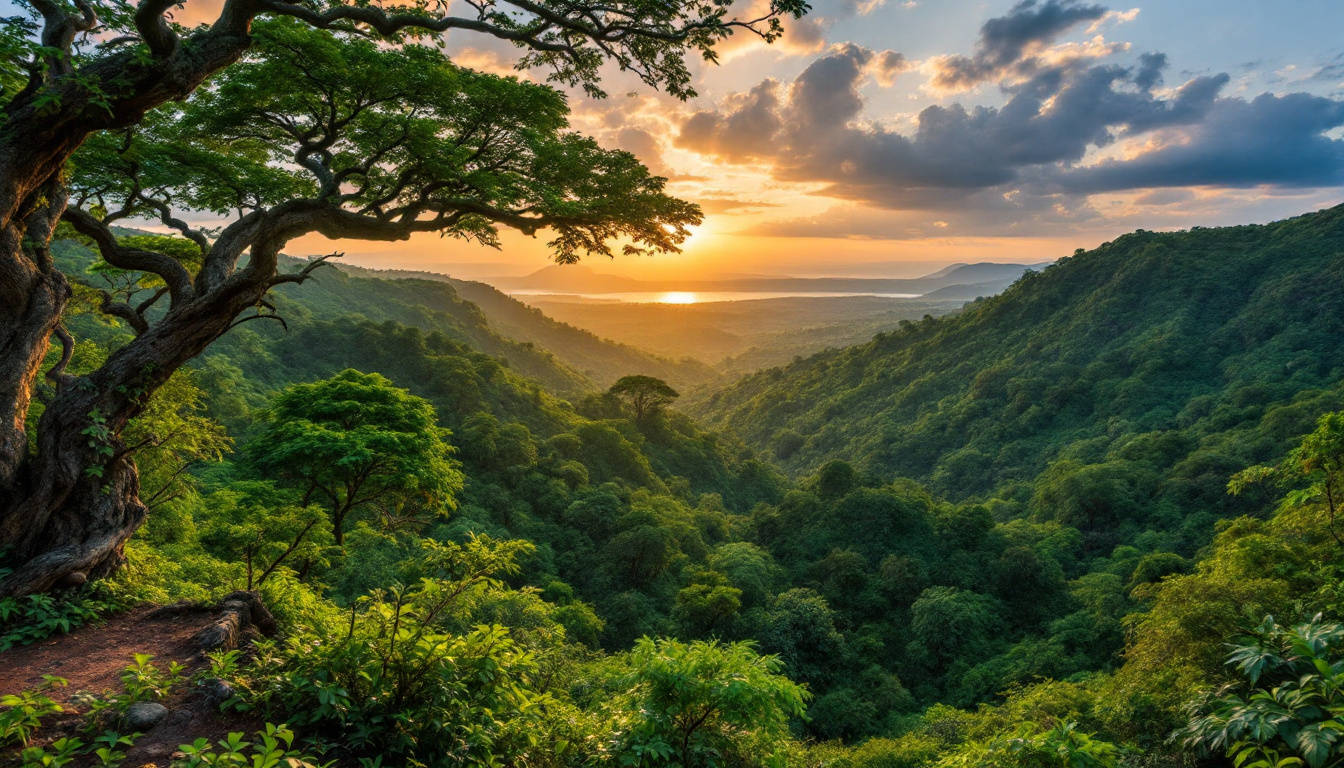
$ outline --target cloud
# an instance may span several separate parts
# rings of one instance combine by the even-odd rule
[[[779,203],[742,199],[727,195],[704,195],[700,196],[693,196],[693,201],[697,203],[706,214],[735,214],[758,212],[765,209],[782,207]]]
[[[1263,95],[1249,100],[1222,94],[1230,79],[1226,74],[1195,77],[1173,89],[1160,88],[1168,59],[1160,53],[1144,54],[1130,65],[1069,63],[1043,67],[1024,80],[1000,83],[1007,100],[1001,107],[934,105],[919,113],[912,130],[902,132],[866,120],[860,86],[871,75],[881,55],[855,44],[834,45],[790,83],[768,80],[688,119],[671,143],[726,162],[764,165],[778,181],[821,184],[820,194],[885,211],[927,211],[897,229],[927,231],[927,221],[946,220],[950,231],[1041,227],[1095,216],[1085,198],[1101,192],[1189,186],[1309,188],[1344,183],[1344,144],[1327,133],[1344,125],[1344,102],[1307,94]],[[875,226],[852,218],[765,226],[772,233],[833,230],[838,226],[868,233]],[[1001,50],[1019,50],[1028,34],[999,32]],[[1036,26],[1038,36],[1064,22]]]
[[[1047,46],[1072,28],[1086,22],[1099,22],[1108,16],[1107,8],[1097,5],[1080,5],[1072,0],[1048,0],[1042,4],[1035,0],[1023,0],[1011,8],[1007,15],[989,20],[982,25],[973,56],[955,55],[941,57],[935,61],[931,85],[937,89],[948,91],[966,90],[986,81],[1000,77],[1015,67],[1028,63]]]
[[[740,162],[777,153],[779,148],[770,143],[783,129],[782,105],[779,99],[779,82],[768,78],[745,94],[735,94],[724,101],[719,111],[704,111],[694,114],[683,125],[674,143],[678,146]]]
[[[1344,54],[1339,54],[1325,64],[1317,68],[1308,75],[1307,79],[1320,81],[1339,82],[1344,79]]]
[[[614,137],[613,143],[616,148],[632,153],[655,175],[667,176],[671,173],[663,160],[661,142],[650,132],[640,128],[628,127],[618,131]]]
[[[1094,192],[1140,188],[1200,186],[1240,187],[1271,186],[1306,188],[1344,184],[1344,141],[1328,138],[1325,133],[1344,125],[1344,102],[1302,93],[1281,95],[1263,94],[1249,101],[1229,98],[1213,102],[1204,119],[1183,131],[1179,140],[1127,160],[1111,160],[1061,175],[1060,187],[1071,192]]]
[[[868,71],[879,84],[884,87],[891,87],[899,75],[914,68],[914,63],[909,61],[904,55],[895,51],[887,50],[875,54],[869,64]]]

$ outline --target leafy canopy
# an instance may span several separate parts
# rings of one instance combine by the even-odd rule
[[[663,194],[664,179],[650,175],[632,154],[602,149],[592,140],[567,131],[568,106],[562,94],[546,86],[457,67],[432,47],[410,44],[390,48],[366,39],[317,30],[289,19],[257,23],[251,52],[179,108],[161,108],[128,135],[97,134],[76,157],[75,198],[79,205],[111,211],[114,218],[134,212],[159,218],[170,205],[240,217],[268,210],[275,220],[224,229],[211,247],[217,249],[261,226],[283,239],[314,230],[335,237],[398,239],[417,231],[434,231],[496,245],[498,223],[531,233],[548,226],[557,234],[550,244],[560,262],[575,261],[584,253],[612,254],[612,240],[623,239],[624,254],[674,250],[700,218],[697,207]],[[181,259],[155,242],[136,245]]]
[[[1244,678],[1237,684],[1193,702],[1190,723],[1180,734],[1187,749],[1225,754],[1237,768],[1273,768],[1304,765],[1313,768],[1331,768],[1344,764],[1344,663],[1344,625],[1316,616],[1311,621],[1292,627],[1283,627],[1268,616],[1254,634],[1235,647],[1227,660]]]
[[[782,674],[782,664],[774,657],[757,655],[749,643],[683,642],[670,639],[654,640],[646,637],[639,640],[624,661],[630,670],[620,682],[627,690],[613,702],[614,715],[620,724],[613,746],[622,764],[635,765],[664,762],[686,768],[742,763],[782,764],[789,718],[802,716],[808,694]]]
[[[642,422],[645,416],[652,415],[678,398],[680,394],[663,380],[645,375],[628,375],[619,379],[609,388],[608,393],[628,402],[634,409],[636,422]]]
[[[447,442],[449,431],[439,427],[432,404],[396,387],[383,376],[346,370],[327,380],[290,386],[274,399],[265,428],[248,446],[249,457],[258,470],[289,483],[302,492],[301,508],[318,499],[327,503],[337,544],[347,515],[355,510],[414,499],[442,511],[452,507],[464,481]]]

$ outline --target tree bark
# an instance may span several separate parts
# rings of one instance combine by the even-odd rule
[[[68,201],[62,178],[68,160],[92,132],[135,125],[147,111],[195,90],[208,76],[238,59],[250,44],[251,11],[244,0],[229,0],[218,24],[148,62],[130,50],[103,56],[80,70],[79,77],[65,77],[69,65],[55,64],[46,83],[17,95],[0,114],[0,566],[13,571],[0,582],[0,596],[28,594],[106,574],[120,565],[124,543],[144,519],[146,508],[138,501],[138,476],[119,434],[150,394],[184,362],[225,331],[237,312],[198,322],[179,338],[149,332],[116,354],[95,374],[77,379],[54,372],[55,395],[46,408],[32,443],[26,424],[43,362],[71,293],[69,283],[54,264],[48,248]],[[48,44],[65,35],[76,21],[72,18],[48,18],[44,39]],[[102,84],[109,92],[99,96],[85,83]]]
[[[224,334],[238,314],[258,301],[266,289],[264,283],[241,292],[221,307],[218,297],[208,295],[173,310],[147,332],[113,354],[104,365],[91,375],[63,380],[38,423],[36,451],[25,454],[18,481],[0,501],[0,549],[5,550],[3,564],[14,571],[0,583],[0,596],[29,594],[106,575],[122,564],[124,543],[144,521],[148,509],[139,501],[139,481],[133,458],[120,436],[127,423],[139,414],[149,397],[179,368]]]

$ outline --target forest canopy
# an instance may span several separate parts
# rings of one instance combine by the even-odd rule
[[[1083,410],[1073,411],[1078,437],[1031,475],[957,493],[835,457],[791,476],[729,432],[709,432],[669,401],[647,408],[599,388],[565,401],[475,344],[508,350],[481,314],[405,313],[408,324],[347,314],[350,295],[425,297],[423,286],[344,277],[330,287],[288,286],[276,298],[292,325],[246,323],[174,376],[128,430],[173,438],[139,457],[143,478],[174,478],[128,547],[133,568],[55,599],[1,604],[7,646],[45,638],[59,626],[142,601],[200,600],[251,587],[274,612],[281,637],[225,673],[239,703],[306,736],[333,740],[326,758],[352,764],[378,754],[436,765],[545,758],[555,764],[945,766],[1196,764],[1232,753],[1330,763],[1332,715],[1292,708],[1293,726],[1252,730],[1250,709],[1292,679],[1305,697],[1329,689],[1331,678],[1305,679],[1301,660],[1277,649],[1309,635],[1323,664],[1334,664],[1339,610],[1338,391],[1266,363],[1257,389],[1226,367],[1199,385],[1214,392],[1203,418],[1136,434],[1112,429],[1103,440]],[[68,369],[86,371],[135,338],[135,328],[97,313],[96,299],[67,319],[77,343]],[[1007,313],[1028,289],[1086,295],[1059,265],[1021,284],[994,311]],[[95,253],[69,242],[58,250],[65,271],[98,270]],[[958,335],[925,335],[930,323],[897,331],[936,353]],[[1085,256],[1110,270],[1141,257],[1121,248]],[[997,323],[981,303],[940,324]],[[1282,236],[1335,221],[1330,212],[1283,225]],[[631,391],[663,392],[663,381],[633,376]],[[558,364],[543,357],[517,357],[539,371]],[[340,681],[341,698],[323,700],[328,680]],[[1265,658],[1263,675],[1248,673],[1251,658]]]

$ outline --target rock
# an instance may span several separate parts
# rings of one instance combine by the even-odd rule
[[[169,714],[169,709],[161,704],[150,702],[137,702],[129,706],[125,714],[125,723],[131,730],[143,732],[151,729]]]
[[[215,701],[220,702],[227,700],[234,695],[234,689],[226,682],[218,678],[209,678],[202,683],[203,691],[207,697]]]
[[[87,583],[88,578],[85,573],[76,571],[65,575],[58,583],[58,587],[76,587]]]

